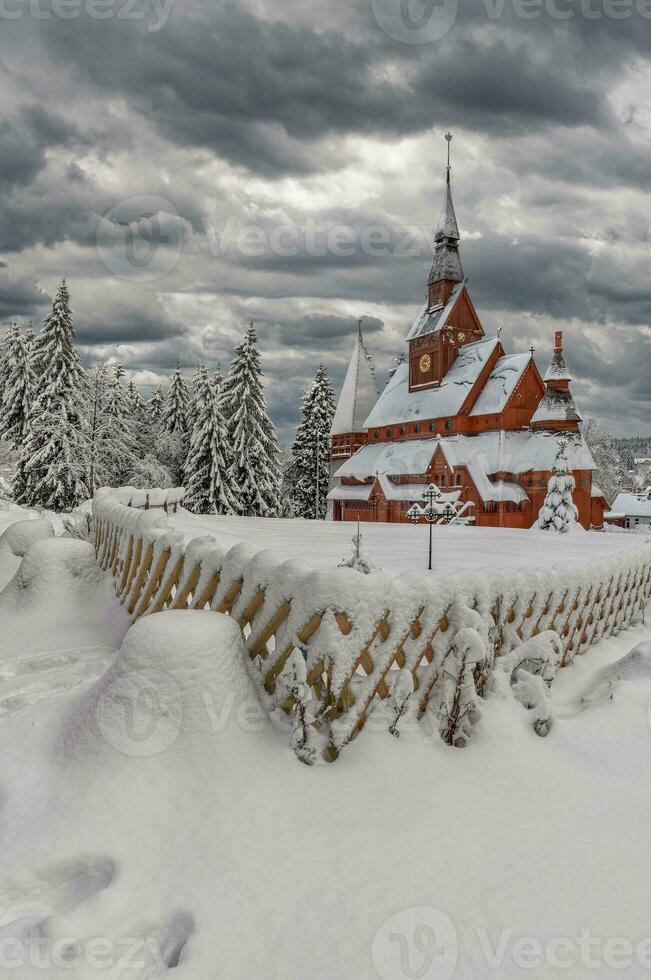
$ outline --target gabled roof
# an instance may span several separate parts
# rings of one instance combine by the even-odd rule
[[[463,347],[439,387],[409,392],[409,364],[400,365],[365,422],[365,427],[369,428],[420,420],[452,417],[458,414],[469,393],[479,378],[483,370],[500,343],[497,338],[489,338]]]
[[[360,328],[337,404],[330,435],[339,435],[364,431],[366,418],[378,399],[377,389],[363,342]]]
[[[505,356],[499,359],[482,390],[470,413],[471,416],[497,414],[504,411],[509,400],[531,361],[530,353]]]
[[[427,303],[425,303],[405,339],[409,341],[419,336],[440,331],[445,327],[450,316],[465,287],[465,282],[459,282],[453,289],[446,304],[430,312]]]
[[[647,517],[651,519],[651,497],[642,494],[638,495],[634,493],[621,493],[616,497],[610,512],[612,516]]]

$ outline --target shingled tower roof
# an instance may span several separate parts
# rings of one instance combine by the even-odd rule
[[[544,377],[545,387],[545,393],[531,419],[532,428],[576,428],[582,417],[576,408],[570,388],[571,376],[564,361],[562,331],[557,331],[555,346],[550,365]]]
[[[435,233],[434,242],[435,254],[429,277],[428,285],[445,279],[450,282],[463,282],[464,276],[459,253],[459,244],[460,236],[452,198],[451,183],[450,144],[452,138],[451,134],[447,134],[446,138],[448,142],[448,163],[446,169],[446,180],[443,203],[439,220]]]

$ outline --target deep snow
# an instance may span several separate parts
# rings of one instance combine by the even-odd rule
[[[3,698],[0,722],[0,973],[19,978],[58,977],[142,980],[171,974],[179,980],[358,980],[409,977],[647,977],[639,950],[628,969],[615,965],[628,955],[612,941],[635,944],[651,934],[648,814],[651,804],[651,732],[648,719],[651,679],[632,657],[608,696],[586,701],[610,666],[651,635],[642,625],[593,649],[559,674],[552,689],[556,723],[545,740],[533,734],[528,713],[512,699],[490,696],[467,750],[450,749],[418,727],[396,739],[370,724],[335,765],[310,768],[297,763],[284,733],[262,715],[247,677],[235,624],[213,612],[165,612],[130,627],[107,578],[97,574],[89,547],[82,542],[44,540],[30,550],[19,580],[1,594]],[[10,579],[20,561],[0,550],[0,575]],[[502,939],[500,966],[491,970],[482,947],[497,945]],[[543,946],[538,969],[522,968],[539,954],[523,937]],[[24,694],[25,677],[39,688],[36,703]],[[65,688],[71,670],[76,684]]]
[[[434,527],[434,574],[442,576],[465,570],[550,567],[557,564],[593,561],[630,549],[639,549],[645,542],[643,535],[610,535],[593,532],[561,535],[547,531],[478,527]],[[313,568],[332,568],[351,555],[351,538],[356,534],[357,524],[350,522],[315,521],[209,516],[196,516],[183,509],[170,516],[174,527],[188,539],[211,534],[225,547],[242,541],[255,550],[272,550],[280,559],[299,558]],[[424,525],[362,523],[363,552],[377,567],[393,575],[426,571],[428,555],[428,527]]]

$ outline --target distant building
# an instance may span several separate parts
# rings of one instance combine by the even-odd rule
[[[605,521],[630,530],[640,525],[651,526],[651,487],[647,487],[645,491],[638,493],[620,493],[615,500],[611,509],[604,514]]]
[[[460,236],[453,204],[448,162],[443,208],[435,236],[434,258],[426,289],[426,300],[407,336],[408,359],[398,367],[381,395],[377,396],[360,329],[342,390],[332,431],[332,472],[336,483],[329,495],[334,520],[404,521],[412,503],[420,498],[424,485],[434,482],[443,490],[462,489],[462,501],[473,501],[476,525],[529,528],[537,519],[561,440],[567,444],[567,458],[576,481],[575,501],[583,527],[602,526],[607,502],[591,481],[595,464],[578,426],[581,420],[570,389],[571,379],[564,359],[562,332],[557,332],[553,356],[543,378],[531,351],[507,355],[498,336],[487,338],[470,296],[459,253]]]

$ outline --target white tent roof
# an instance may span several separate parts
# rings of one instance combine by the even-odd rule
[[[331,430],[331,436],[365,431],[365,421],[378,399],[378,393],[367,356],[363,346],[361,330],[355,344],[339,398]]]

